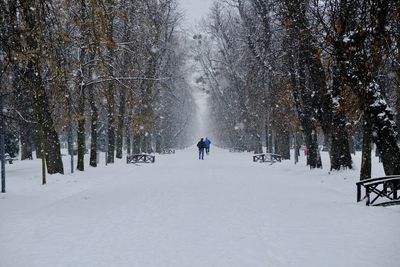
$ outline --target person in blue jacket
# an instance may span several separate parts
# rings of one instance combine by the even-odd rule
[[[211,141],[206,137],[204,142],[205,146],[206,154],[208,155],[210,151],[210,149]]]
[[[204,160],[204,155],[205,143],[202,137],[201,139],[197,144],[197,146],[199,150],[199,160]]]

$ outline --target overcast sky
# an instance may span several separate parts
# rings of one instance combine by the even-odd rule
[[[179,0],[181,8],[185,11],[185,17],[188,23],[192,24],[193,25],[198,21],[204,16],[207,14],[211,5],[214,0]]]

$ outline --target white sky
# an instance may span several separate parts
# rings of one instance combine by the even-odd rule
[[[207,14],[214,0],[178,0],[180,3],[180,7],[185,11],[185,15],[186,21],[192,25],[192,26],[203,17]]]

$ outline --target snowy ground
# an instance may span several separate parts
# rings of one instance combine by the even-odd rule
[[[273,165],[252,163],[250,154],[244,153],[232,154],[215,148],[205,161],[198,161],[193,150],[182,151],[170,156],[157,156],[155,165],[127,165],[121,161],[112,166],[101,166],[96,169],[89,168],[85,173],[50,176],[46,186],[40,186],[40,161],[18,162],[8,166],[7,194],[0,195],[0,265],[5,267],[46,266],[141,266],[179,267],[184,266],[215,267],[332,266],[400,266],[400,208],[368,207],[355,203],[355,183],[359,170],[328,174],[327,169],[310,172],[303,162],[295,167],[291,161]],[[375,163],[375,175],[381,174],[381,167]]]

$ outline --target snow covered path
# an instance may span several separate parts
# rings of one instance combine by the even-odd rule
[[[174,155],[157,156],[155,165],[127,165],[121,161],[112,166],[89,169],[85,172],[71,175],[49,177],[49,185],[40,186],[40,162],[21,162],[8,166],[8,193],[0,196],[0,267],[38,266],[42,267],[67,266],[136,266],[140,267],[155,266],[165,267],[196,266],[234,267],[281,266],[400,266],[400,211],[399,207],[385,208],[367,207],[355,203],[355,182],[359,171],[347,171],[329,175],[326,170],[309,171],[302,163],[296,166],[291,162],[272,165],[252,163],[250,153],[233,154],[215,148],[205,161],[198,161],[194,150],[181,151]]]

